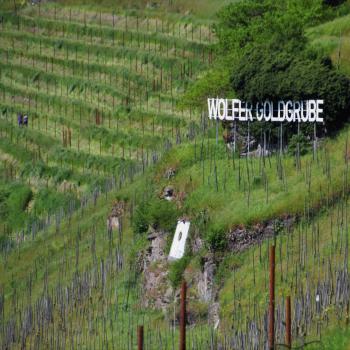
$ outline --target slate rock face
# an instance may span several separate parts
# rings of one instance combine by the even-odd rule
[[[147,237],[150,242],[150,245],[143,257],[144,291],[142,303],[144,307],[153,307],[157,309],[165,310],[172,300],[172,288],[171,288],[167,277],[168,273],[168,267],[167,258],[165,253],[166,239],[166,232],[152,230]]]
[[[216,270],[216,265],[213,256],[210,254],[204,258],[204,262],[202,270],[197,276],[197,281],[196,281],[199,299],[204,302],[210,302],[215,299],[214,282],[214,278]]]
[[[284,218],[276,220],[272,220],[265,223],[260,223],[250,227],[244,227],[242,226],[234,229],[228,233],[228,250],[230,251],[237,252],[242,251],[252,246],[252,245],[261,243],[264,239],[272,237],[276,234],[276,235],[282,230],[290,230],[296,221],[296,217],[292,216],[285,216]]]
[[[148,240],[150,241],[150,245],[146,253],[145,260],[145,264],[149,264],[153,262],[162,262],[166,261],[165,247],[166,243],[166,235],[164,232],[160,231],[151,231],[148,236]]]

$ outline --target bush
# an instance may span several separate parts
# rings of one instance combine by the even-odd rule
[[[132,223],[133,227],[135,233],[141,234],[147,232],[149,224],[156,229],[161,229],[165,231],[170,232],[174,230],[176,226],[179,213],[176,206],[173,202],[169,202],[165,200],[154,199],[149,201],[144,201],[136,208]]]
[[[300,156],[305,155],[310,149],[310,142],[307,138],[303,133],[293,135],[290,140],[288,146],[288,153],[293,156],[297,154],[299,144],[299,148]]]
[[[207,233],[205,239],[207,245],[210,250],[214,252],[217,251],[222,251],[226,249],[227,245],[227,238],[225,232],[222,228],[211,228]]]
[[[149,210],[150,206],[148,202],[142,201],[137,207],[133,216],[132,222],[132,226],[135,233],[138,234],[142,234],[146,232],[147,232],[150,221],[149,218]]]
[[[28,186],[24,185],[20,185],[16,186],[17,185],[11,187],[11,192],[7,200],[8,206],[10,211],[21,211],[25,210],[28,204],[32,197],[32,192],[30,188]]]
[[[188,256],[184,256],[183,258],[173,262],[170,265],[168,274],[168,278],[171,284],[174,289],[178,287],[181,282],[183,278],[183,274],[190,261],[190,257]]]
[[[164,200],[157,199],[151,202],[150,209],[150,224],[152,224],[155,229],[162,229],[169,232],[174,230],[176,226],[179,213],[176,207],[175,203]]]
[[[8,216],[7,220],[10,227],[14,228],[18,228],[23,226],[27,215],[26,216],[25,210],[28,204],[32,198],[33,194],[30,188],[24,185],[14,185],[9,196],[7,200]]]

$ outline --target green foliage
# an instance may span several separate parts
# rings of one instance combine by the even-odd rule
[[[222,260],[218,266],[215,276],[215,281],[218,285],[222,285],[230,276],[233,270],[241,268],[243,266],[244,262],[241,255],[231,254],[233,255],[225,255]]]
[[[148,202],[144,201],[142,201],[137,207],[133,216],[132,222],[133,232],[137,234],[141,234],[147,232],[149,224],[149,212],[150,206]]]
[[[325,100],[324,116],[328,131],[338,130],[348,119],[350,111],[350,80],[335,70],[327,60],[323,60],[309,52],[305,50],[298,54],[291,55],[291,50],[296,52],[301,49],[300,44],[294,45],[290,43],[286,49],[282,48],[271,55],[271,45],[260,45],[246,51],[239,65],[234,67],[232,74],[232,85],[238,96],[244,100],[253,102],[262,101],[267,99],[276,102],[281,99],[288,100],[303,100],[319,98]]]
[[[24,223],[27,216],[25,211],[29,202],[33,196],[32,190],[28,186],[20,184],[15,183],[2,186],[0,190],[0,216],[1,220],[5,221],[10,227],[15,229],[21,227]]]
[[[37,215],[40,215],[46,213],[51,213],[60,208],[66,208],[71,200],[77,200],[73,193],[69,193],[65,192],[66,193],[57,192],[51,189],[43,188],[39,192],[35,194],[35,199],[33,208],[33,212]]]
[[[342,350],[348,350],[350,343],[350,335],[347,326],[343,327],[339,327],[335,328],[327,329],[326,333],[322,337],[322,346],[318,343],[312,344],[307,347],[311,350],[319,350],[320,348],[323,350],[335,350],[333,349]]]
[[[169,232],[173,231],[176,225],[179,214],[179,212],[176,207],[175,203],[164,200],[157,199],[151,202],[150,209],[150,222],[155,228],[159,228]]]
[[[13,210],[17,210],[24,211],[26,208],[29,202],[32,198],[33,193],[29,187],[23,185],[21,186],[15,190],[11,191],[11,192],[8,198],[8,204],[10,211]]]
[[[153,226],[155,229],[159,229],[164,230],[168,232],[172,232],[175,228],[176,224],[179,214],[179,212],[174,203],[169,201],[156,199],[153,199],[148,201],[144,201],[139,204],[135,211],[132,224],[135,233],[141,234],[147,232],[149,225]]]
[[[199,105],[205,103],[207,96],[228,96],[232,93],[230,83],[230,73],[227,69],[223,69],[219,66],[220,67],[215,67],[204,74],[202,78],[195,81],[189,88],[185,95],[183,100],[181,101],[181,105],[188,106]]]
[[[310,99],[318,97],[326,101],[325,115],[328,130],[337,130],[347,119],[349,111],[350,84],[348,79],[334,70],[327,58],[321,57],[307,47],[307,41],[304,33],[306,27],[320,23],[337,15],[332,7],[326,6],[324,0],[296,1],[249,0],[234,2],[219,12],[219,21],[215,26],[215,32],[219,40],[217,47],[217,59],[211,70],[206,74],[189,89],[186,95],[185,102],[204,102],[207,96],[227,96],[234,95],[244,100],[252,102],[269,99],[274,101],[280,99]],[[225,82],[227,75],[231,75],[231,94]],[[251,132],[254,134],[254,125]]]
[[[7,236],[4,234],[0,234],[0,252],[9,247],[11,248],[14,244],[12,240]]]
[[[190,257],[188,256],[184,256],[184,257],[171,263],[169,267],[168,278],[173,288],[177,288],[181,282],[183,278],[183,274],[190,261]]]
[[[216,226],[209,228],[208,232],[206,233],[205,240],[208,247],[212,252],[223,251],[227,246],[227,239],[226,235],[225,230],[220,227],[214,227]]]
[[[299,150],[299,155],[301,156],[306,154],[310,149],[310,142],[307,138],[303,133],[298,134],[294,134],[290,139],[288,145],[288,153],[292,156],[297,154]]]
[[[10,190],[8,187],[4,186],[0,188],[0,218],[3,220],[8,214],[8,208],[7,201],[8,197],[10,194]]]
[[[56,173],[54,175],[54,180],[57,184],[63,182],[61,181],[67,180],[71,177],[72,173],[72,171],[68,169],[58,169]]]

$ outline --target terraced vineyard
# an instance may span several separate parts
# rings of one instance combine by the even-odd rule
[[[1,168],[9,182],[20,178],[29,185],[35,196],[43,188],[48,188],[52,193],[53,199],[59,191],[70,191],[73,201],[83,194],[103,185],[106,179],[119,176],[130,177],[158,160],[162,153],[173,145],[192,140],[199,129],[198,118],[194,118],[193,112],[179,107],[179,97],[190,81],[214,60],[211,45],[213,40],[210,26],[200,23],[188,23],[175,17],[159,18],[137,13],[97,13],[47,5],[30,7],[16,15],[4,14],[0,29],[0,52]],[[20,128],[17,123],[18,112],[29,115],[29,128]]]
[[[201,83],[223,86],[233,82],[219,64],[230,62],[231,56],[215,60],[214,52],[222,54],[213,34],[213,23],[198,16],[229,2],[216,0],[174,1],[151,3],[129,0],[133,10],[122,0],[117,3],[125,9],[113,13],[93,11],[94,6],[106,6],[103,11],[115,5],[112,0],[91,1],[65,0],[33,6],[25,4],[15,12],[0,13],[0,219],[0,349],[103,349],[132,350],[138,347],[137,329],[144,326],[144,349],[178,350],[181,340],[180,323],[185,326],[187,350],[268,349],[272,330],[275,348],[288,348],[288,322],[293,348],[345,350],[349,348],[350,293],[349,270],[349,204],[350,162],[348,118],[336,136],[322,138],[312,126],[304,137],[293,140],[293,135],[282,131],[277,148],[270,136],[274,131],[261,128],[260,137],[256,132],[253,142],[266,145],[268,152],[249,151],[252,127],[238,129],[237,150],[229,140],[229,131],[211,123],[203,111],[184,108],[194,86],[202,93]],[[348,7],[337,15],[329,10],[322,23],[307,28],[305,42],[328,53],[338,72],[349,73],[348,39],[350,4],[347,0]],[[190,229],[183,258],[170,262],[168,256],[178,220],[190,221]],[[294,8],[306,13],[310,2],[280,1],[282,12],[276,12],[277,38],[288,37],[290,28],[280,28],[279,18]],[[243,2],[240,12],[227,19],[229,25],[238,20],[238,31],[250,20],[255,21],[256,11],[246,12],[256,2]],[[180,284],[187,281],[187,316],[180,313]],[[228,32],[230,39],[264,30],[264,22],[253,31]],[[29,115],[29,127],[18,125],[18,112]],[[205,73],[209,79],[188,86]],[[319,2],[311,1],[315,8],[309,14],[318,14]],[[17,2],[6,1],[7,11]],[[284,20],[295,19],[293,10]],[[273,327],[269,317],[273,306]],[[339,28],[343,42],[339,46]],[[256,1],[258,13],[262,2]]]

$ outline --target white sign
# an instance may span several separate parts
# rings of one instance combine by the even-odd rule
[[[190,221],[180,220],[182,221],[178,221],[175,233],[171,247],[169,255],[168,260],[177,260],[182,258],[185,252],[185,247],[190,225]]]
[[[276,103],[268,100],[262,103],[258,102],[254,109],[251,103],[242,101],[238,99],[208,98],[208,110],[210,119],[215,119],[231,121],[237,120],[246,122],[255,120],[260,121],[283,122],[312,122],[323,123],[324,119],[320,116],[323,112],[323,108],[324,100],[316,99],[318,100],[292,101],[279,101]]]

